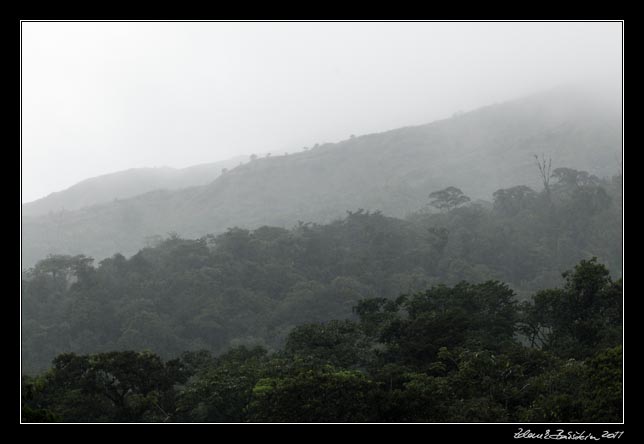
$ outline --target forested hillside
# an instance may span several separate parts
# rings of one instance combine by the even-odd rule
[[[624,23],[613,20],[460,21],[338,20],[110,21],[20,20],[21,168],[20,423],[288,423],[422,423],[447,431],[448,439],[426,436],[428,442],[501,442],[506,439],[620,440],[624,433],[624,329],[627,306],[624,294],[623,163]],[[474,429],[475,439],[458,440],[461,428]]]
[[[60,212],[23,220],[23,268],[30,267],[49,254],[85,254],[100,260],[116,253],[130,256],[146,245],[146,239],[154,235],[166,236],[170,231],[191,238],[223,233],[230,226],[252,229],[265,225],[292,228],[298,221],[326,223],[343,216],[347,210],[381,211],[384,215],[401,218],[425,205],[429,192],[452,185],[457,186],[473,199],[489,199],[496,190],[522,183],[539,190],[542,185],[533,156],[543,154],[552,160],[553,168],[567,167],[588,172],[599,177],[610,177],[621,170],[621,116],[619,111],[580,93],[559,90],[510,102],[491,106],[428,124],[351,138],[341,142],[315,144],[305,151],[287,155],[278,153],[246,163],[225,173],[208,185],[172,191],[157,191],[81,210]]]
[[[192,240],[173,235],[127,258],[119,253],[94,265],[91,256],[50,256],[23,273],[22,317],[23,372],[32,373],[44,370],[55,356],[63,352],[92,353],[120,350],[150,350],[165,359],[177,358],[183,351],[205,349],[217,355],[235,345],[261,345],[271,350],[280,348],[293,327],[301,324],[354,318],[352,308],[363,299],[382,298],[393,300],[402,294],[414,294],[440,284],[454,286],[465,280],[474,286],[492,279],[507,283],[521,301],[527,300],[537,291],[562,285],[561,271],[570,269],[581,260],[597,257],[615,280],[622,276],[621,212],[622,192],[621,175],[605,180],[580,171],[563,168],[554,170],[548,188],[538,192],[524,185],[495,191],[489,205],[469,202],[460,191],[432,193],[425,201],[442,212],[429,212],[426,207],[404,219],[358,210],[328,224],[302,223],[292,229],[264,226],[254,230],[231,228],[222,234]]]

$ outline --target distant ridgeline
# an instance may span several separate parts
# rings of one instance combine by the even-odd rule
[[[552,160],[552,169],[568,167],[608,179],[621,171],[621,113],[585,95],[569,91],[558,90],[484,108],[428,124],[351,138],[342,142],[319,144],[308,150],[286,156],[254,157],[240,166],[207,170],[203,181],[198,170],[185,171],[183,186],[169,186],[167,178],[152,177],[142,189],[134,187],[131,175],[114,175],[109,181],[92,180],[23,207],[22,267],[28,268],[49,254],[87,255],[100,260],[118,253],[130,256],[146,245],[146,237],[174,232],[182,237],[195,238],[211,233],[220,234],[230,227],[253,229],[266,225],[290,228],[300,221],[327,223],[341,217],[349,210],[381,211],[385,216],[404,217],[427,203],[428,193],[456,185],[473,200],[490,199],[494,192],[522,183],[538,191],[544,185],[533,156],[543,154]]]
[[[80,182],[65,190],[53,193],[43,198],[22,205],[22,217],[31,217],[42,216],[77,210],[95,205],[109,203],[119,199],[125,199],[157,190],[172,190],[205,185],[213,181],[221,174],[229,169],[237,166],[247,160],[243,155],[227,160],[178,169],[168,167],[150,168],[136,168],[91,178]]]
[[[294,325],[332,320],[355,319],[353,308],[363,299],[384,298],[392,301],[400,295],[421,292],[440,284],[453,286],[464,280],[474,285],[494,280],[507,283],[519,301],[529,300],[537,291],[562,285],[561,271],[571,269],[581,260],[597,259],[616,281],[622,274],[622,176],[606,180],[573,169],[559,168],[551,172],[547,188],[540,192],[521,185],[496,191],[490,205],[476,203],[454,186],[435,191],[426,202],[438,211],[422,210],[402,219],[360,210],[327,224],[301,223],[291,229],[263,226],[254,230],[231,228],[224,233],[191,240],[174,235],[156,242],[128,258],[118,253],[94,266],[91,257],[55,255],[44,259],[23,273],[22,318],[23,372],[31,373],[49,368],[52,359],[62,352],[93,353],[121,350],[150,350],[169,360],[188,350],[205,349],[217,354],[239,344],[260,345],[272,350],[281,347]]]

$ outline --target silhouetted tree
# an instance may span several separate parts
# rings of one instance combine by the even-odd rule
[[[428,197],[433,200],[429,203],[442,211],[451,211],[452,209],[470,201],[469,197],[463,194],[461,190],[455,187],[451,186],[438,191],[432,192]]]

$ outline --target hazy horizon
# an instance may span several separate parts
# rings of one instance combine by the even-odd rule
[[[136,170],[157,169],[161,170],[163,169],[167,169],[179,171],[201,166],[234,160],[240,158],[240,161],[245,162],[244,155],[235,155],[235,156],[223,159],[218,159],[190,165],[177,167],[168,165],[154,165],[150,166],[128,167],[112,171],[108,171],[82,178],[69,185],[64,187],[64,188],[53,190],[44,195],[28,201],[22,200],[22,204],[29,204],[51,196],[52,194],[65,191],[74,186],[89,180],[112,175]],[[256,153],[256,155],[260,156],[264,153]]]
[[[548,90],[564,84],[582,87],[614,98],[621,97],[621,22],[581,23],[391,23],[306,23],[233,23],[160,23],[22,22],[22,203],[27,203],[69,187],[85,179],[128,169],[159,167],[181,168],[257,153],[283,154],[301,151],[304,146],[347,139],[350,134],[361,135],[432,122],[466,111]]]

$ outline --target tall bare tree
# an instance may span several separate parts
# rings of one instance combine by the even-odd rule
[[[552,160],[549,155],[547,162],[544,154],[542,154],[541,159],[535,154],[534,157],[536,161],[543,183],[549,201],[551,196],[549,182],[550,184],[551,172]]]

